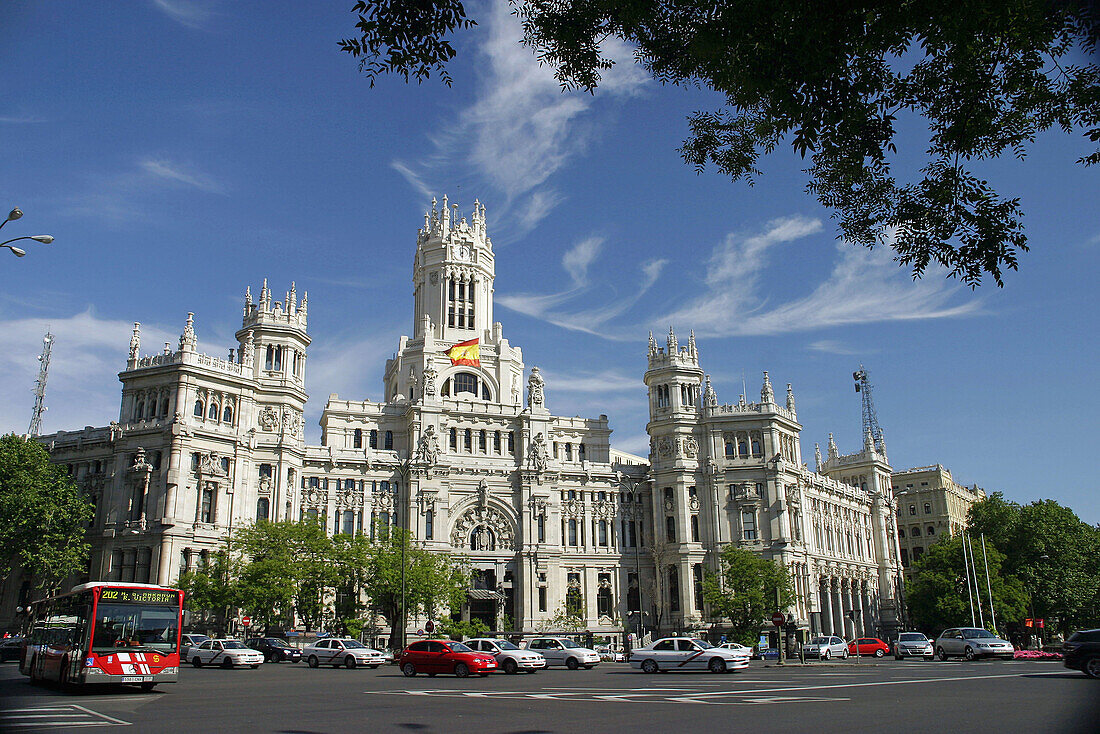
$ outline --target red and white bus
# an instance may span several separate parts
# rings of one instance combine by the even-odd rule
[[[157,585],[119,582],[92,582],[73,587],[70,592],[34,602],[28,606],[19,670],[33,681],[56,680],[63,688],[89,684],[121,683],[138,685],[147,692],[160,683],[177,682],[180,663],[180,639],[183,593],[179,590]]]

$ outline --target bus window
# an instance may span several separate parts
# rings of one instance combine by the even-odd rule
[[[120,604],[101,601],[97,606],[95,628],[92,643],[92,652],[101,653],[113,652],[118,648],[139,648],[146,651],[157,651],[163,653],[176,652],[178,639],[178,607],[130,603]]]

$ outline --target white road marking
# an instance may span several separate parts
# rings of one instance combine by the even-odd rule
[[[0,713],[0,728],[27,728],[31,727],[42,728],[108,726],[126,726],[132,723],[74,704],[62,706],[48,706],[11,709]]]
[[[706,697],[754,694],[759,693],[782,692],[805,690],[820,690],[842,688],[847,688],[924,683],[950,682],[964,680],[975,680],[1011,677],[1020,677],[1024,674],[997,674],[993,675],[967,676],[956,676],[937,678],[892,680],[888,681],[874,681],[858,683],[845,683],[811,686],[781,687],[770,689],[761,689],[745,691],[703,692],[691,695],[697,697]],[[1031,675],[1061,675],[1061,672],[1055,673],[1036,673]]]

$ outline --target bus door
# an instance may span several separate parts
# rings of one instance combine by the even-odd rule
[[[43,624],[45,636],[40,652],[39,674],[43,679],[61,681],[63,672],[67,681],[75,681],[80,673],[84,652],[87,648],[86,642],[87,632],[87,600],[82,593],[52,600],[49,604]]]

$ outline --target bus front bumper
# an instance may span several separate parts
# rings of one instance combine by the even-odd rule
[[[174,682],[178,682],[179,667],[166,667],[156,673],[146,674],[110,674],[98,668],[84,668],[84,683],[89,684],[150,684]]]

